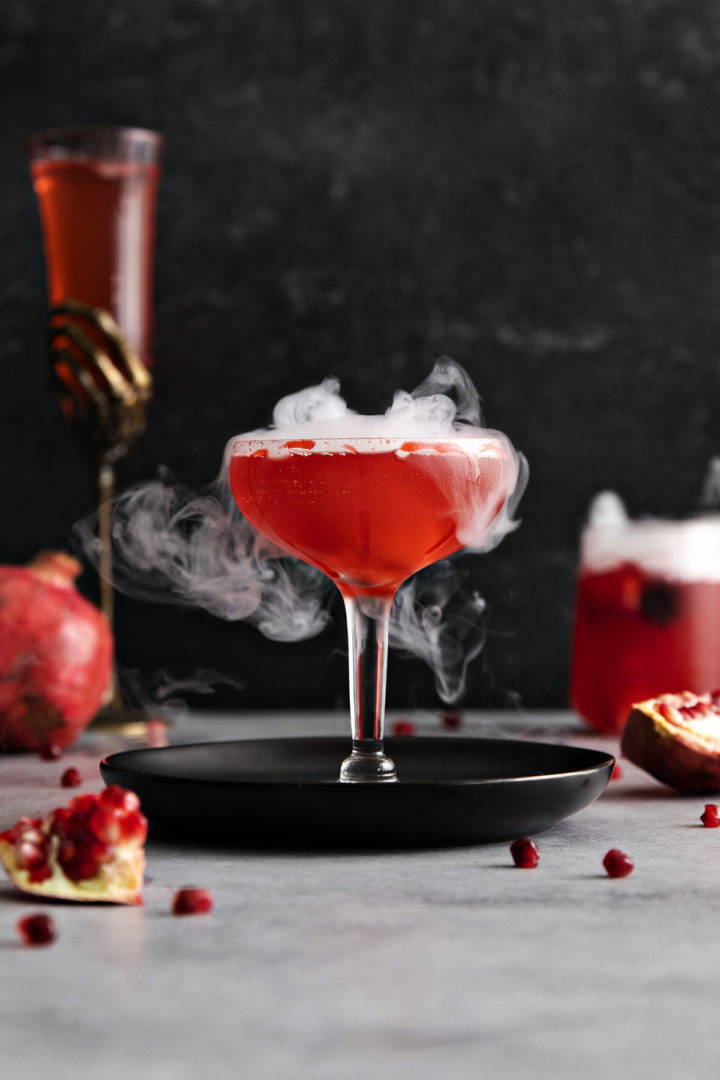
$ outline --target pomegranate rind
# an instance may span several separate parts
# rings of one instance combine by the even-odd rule
[[[626,757],[661,782],[681,792],[694,793],[716,793],[720,791],[720,715],[714,712],[715,703],[708,694],[700,695],[685,692],[680,694],[667,694],[632,705],[621,739],[621,750]],[[687,717],[683,710],[705,712],[702,716]]]
[[[42,751],[51,744],[61,748],[71,745],[97,712],[104,700],[111,676],[113,657],[113,637],[107,618],[75,589],[74,580],[80,569],[79,561],[62,552],[44,552],[28,568],[0,565],[0,749]]]

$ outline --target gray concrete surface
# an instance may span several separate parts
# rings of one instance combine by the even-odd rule
[[[590,809],[538,837],[541,863],[533,872],[513,869],[506,844],[461,849],[369,854],[211,851],[152,841],[149,846],[144,908],[36,904],[0,883],[0,1076],[5,1080],[57,1077],[160,1080],[371,1077],[403,1080],[567,1077],[702,1078],[717,1075],[718,1033],[720,831],[699,827],[703,798],[679,798],[624,762],[624,773]],[[32,757],[0,756],[0,828],[66,800],[58,778],[68,764],[78,765],[87,781],[80,790],[99,789],[96,761],[114,741],[96,734],[61,762],[45,763]],[[187,717],[176,726],[173,738],[187,740],[343,730],[344,717]],[[612,748],[614,743],[587,735],[568,714],[534,714],[513,719],[477,715],[468,718],[470,730],[523,734]],[[28,949],[19,945],[14,924],[24,913],[51,910],[60,938],[49,948]],[[185,883],[211,888],[217,901],[213,915],[179,920],[168,913],[172,892]],[[601,867],[602,856],[617,845],[636,859],[636,872],[624,880],[609,881]],[[430,714],[417,718],[421,730],[437,730],[437,718]]]

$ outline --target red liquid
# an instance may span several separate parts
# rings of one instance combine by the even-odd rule
[[[236,440],[236,451],[230,462],[230,484],[239,509],[260,532],[288,552],[326,572],[347,596],[365,592],[392,595],[401,582],[419,569],[460,549],[470,539],[465,533],[469,518],[476,533],[490,524],[515,486],[515,465],[503,443],[489,439],[407,442],[385,440],[390,449],[367,453],[364,448],[381,441],[360,438],[336,439],[282,441],[269,439]],[[250,443],[252,453],[236,453]],[[277,453],[285,445],[291,452]]]
[[[60,159],[32,161],[31,172],[39,205],[45,244],[49,298],[51,306],[69,298],[108,310],[147,367],[151,364],[152,300],[155,201],[159,177],[159,165],[99,159]]]
[[[578,583],[571,692],[572,706],[596,729],[613,733],[622,730],[632,704],[665,692],[691,690],[700,693],[720,688],[720,582],[685,582],[650,576],[633,564],[626,563],[603,573],[582,572]]]

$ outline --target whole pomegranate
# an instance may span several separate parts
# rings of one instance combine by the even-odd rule
[[[52,746],[63,747],[72,743],[98,710],[110,681],[113,655],[112,633],[105,616],[75,590],[74,583],[82,567],[76,559],[63,552],[43,552],[28,567],[0,566],[0,748],[38,750]]]

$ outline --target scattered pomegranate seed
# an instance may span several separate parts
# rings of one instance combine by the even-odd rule
[[[618,878],[627,876],[634,870],[634,861],[619,849],[612,849],[608,851],[603,860],[603,866],[610,878]]]
[[[53,920],[47,914],[37,914],[20,919],[17,924],[17,930],[21,939],[25,945],[34,946],[51,944],[56,938],[57,934]]]
[[[146,738],[148,746],[154,748],[164,747],[168,745],[168,735],[167,724],[161,719],[153,718],[146,721]]]
[[[457,730],[461,728],[462,724],[462,714],[456,710],[446,710],[440,714],[440,718],[441,726],[447,730]]]
[[[51,743],[39,748],[38,755],[42,760],[49,761],[57,760],[61,758],[63,754],[63,749],[59,746]]]
[[[720,809],[717,804],[706,804],[704,811],[700,817],[700,818],[705,828],[716,828],[720,826]]]
[[[210,912],[213,907],[213,894],[208,890],[195,887],[184,887],[175,893],[172,904],[172,912],[176,915],[192,915]]]
[[[516,867],[523,868],[534,868],[538,865],[539,859],[539,850],[535,842],[527,838],[521,838],[514,841],[509,848]]]
[[[79,770],[73,767],[69,767],[62,775],[61,780],[61,786],[67,788],[75,787],[80,785],[82,781],[82,778]]]
[[[416,728],[413,721],[406,719],[399,719],[394,722],[392,726],[392,733],[396,736],[411,736],[416,734]]]
[[[616,762],[611,773],[610,780],[613,781],[622,779],[624,775],[624,771],[620,765],[620,764]]]

